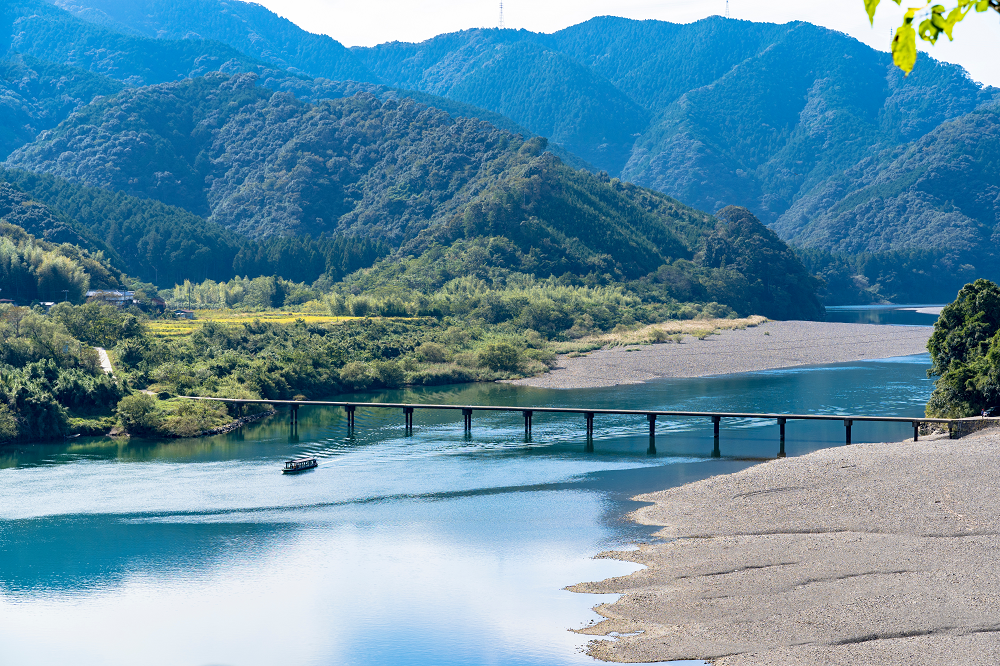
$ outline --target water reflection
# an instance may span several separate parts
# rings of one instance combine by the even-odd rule
[[[942,304],[930,305],[878,305],[856,306],[826,306],[826,321],[835,322],[896,325],[933,326],[938,315],[931,312],[923,312],[919,310],[941,308]]]
[[[402,412],[360,409],[351,435],[342,409],[304,408],[299,413],[298,442],[289,442],[288,414],[277,414],[238,433],[200,440],[144,441],[91,440],[3,450],[0,474],[0,642],[4,663],[147,664],[364,664],[593,664],[579,652],[586,640],[565,630],[597,619],[590,609],[600,598],[564,592],[564,585],[632,572],[633,565],[591,558],[597,552],[650,538],[649,529],[624,520],[634,495],[736,470],[777,453],[779,429],[774,421],[736,419],[721,422],[721,459],[712,460],[712,422],[707,419],[658,419],[653,453],[644,417],[598,417],[591,449],[580,416],[535,414],[531,442],[525,443],[521,414],[475,414],[471,437],[465,437],[460,412],[419,412],[407,437]],[[692,410],[920,414],[931,388],[925,355],[903,359],[690,380],[667,380],[633,387],[559,392],[494,384],[355,395],[349,399]],[[840,423],[788,422],[786,445],[789,456],[843,442]],[[855,424],[855,442],[908,438],[907,425]],[[307,451],[320,458],[320,468],[304,476],[281,475],[281,460]]]

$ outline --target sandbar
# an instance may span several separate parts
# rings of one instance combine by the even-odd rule
[[[648,567],[628,576],[574,586],[573,591],[623,594],[618,601],[595,609],[607,619],[581,632],[596,635],[641,633],[591,642],[587,652],[600,659],[625,663],[705,658],[720,666],[871,664],[1000,664],[1000,467],[997,463],[1000,429],[990,428],[955,441],[948,438],[832,448],[799,457],[769,461],[742,471],[635,498],[652,504],[630,514],[638,522],[663,528],[656,535],[666,542],[642,545],[639,550],[602,554]]]
[[[555,367],[549,373],[510,382],[514,384],[546,388],[572,389],[636,384],[664,377],[697,377],[767,370],[792,367],[894,357],[924,353],[933,327],[901,326],[802,321],[769,321],[755,327],[721,331],[702,340],[687,335],[681,343],[651,344],[600,349],[578,357],[560,356]]]

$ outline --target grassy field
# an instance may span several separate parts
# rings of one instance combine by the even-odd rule
[[[308,323],[329,323],[357,319],[356,317],[341,317],[311,313],[304,313],[280,311],[251,313],[219,310],[196,310],[194,320],[179,319],[175,320],[157,320],[149,322],[147,326],[150,334],[160,338],[176,338],[188,336],[206,321],[212,321],[229,324],[239,324],[255,320],[267,321],[282,324],[291,324],[300,318]]]

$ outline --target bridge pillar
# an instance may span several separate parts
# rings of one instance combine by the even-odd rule
[[[594,429],[593,423],[594,419],[594,412],[585,412],[584,414],[586,421],[586,433],[588,438],[592,438]]]
[[[853,420],[849,419],[845,419],[844,422],[846,433],[846,445],[852,445],[852,428]]]
[[[299,406],[293,404],[290,408],[290,425],[294,426],[298,424],[298,414]]]
[[[522,413],[524,419],[525,437],[526,441],[530,441],[531,436],[532,432],[532,422],[533,410],[523,410]]]
[[[919,440],[919,431],[920,421],[915,421],[912,423],[914,436],[913,437],[913,441],[916,442]]]
[[[412,435],[413,425],[413,417],[414,407],[403,407],[404,419],[404,430],[407,435]]]
[[[471,430],[472,416],[473,410],[470,408],[463,408],[462,410],[463,416],[464,430],[466,434],[471,434]]]
[[[786,457],[785,446],[785,434],[786,418],[778,418],[777,422],[779,426],[779,449],[778,458],[782,458]]]
[[[712,457],[721,457],[720,446],[720,426],[721,416],[712,415],[714,438],[714,446],[712,454]]]
[[[353,430],[355,423],[355,412],[356,406],[348,404],[344,406],[345,411],[347,415],[348,425],[348,430]]]

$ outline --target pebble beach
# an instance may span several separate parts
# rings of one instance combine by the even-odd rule
[[[687,335],[680,343],[634,345],[600,349],[578,357],[560,356],[556,366],[548,373],[511,382],[515,384],[544,388],[572,389],[635,384],[666,377],[697,377],[893,357],[924,353],[933,328],[920,326],[899,326],[799,321],[768,321],[757,326],[740,329],[719,331],[702,339]]]
[[[1000,429],[990,428],[958,440],[941,439],[834,447],[799,457],[770,461],[738,472],[635,498],[650,503],[630,516],[642,524],[660,526],[659,543],[642,545],[639,550],[602,554],[647,567],[629,576],[574,586],[573,591],[623,594],[619,601],[596,608],[607,619],[581,631],[595,636],[620,635],[614,640],[594,640],[587,651],[596,658],[623,663],[705,658],[718,666],[873,664],[1000,664],[1000,476],[996,463]]]

